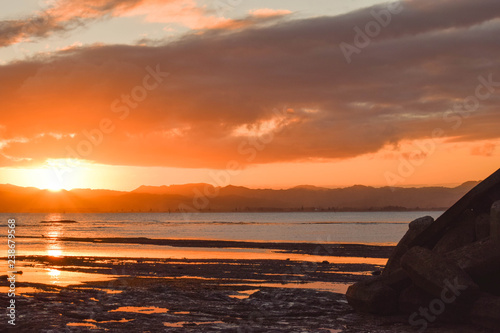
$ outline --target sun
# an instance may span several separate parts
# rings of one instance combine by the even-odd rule
[[[48,183],[45,189],[49,190],[51,192],[59,192],[64,189],[63,185],[57,182],[53,182],[55,183]]]
[[[41,167],[33,169],[32,184],[32,186],[36,187],[40,189],[44,189],[48,190],[52,192],[58,192],[64,189],[70,189],[67,182],[64,178],[60,176],[60,173],[58,169],[52,165],[45,165]]]
[[[88,180],[85,174],[86,167],[79,160],[65,159],[49,159],[42,165],[36,167],[26,168],[20,168],[12,169],[9,177],[10,183],[22,186],[34,187],[53,192],[58,192],[62,190],[70,190],[79,187],[83,187]]]
[[[75,181],[78,181],[79,175],[79,162],[69,159],[49,159],[43,167],[39,169],[39,173],[43,174],[43,180],[40,180],[41,185],[35,186],[41,189],[46,189],[52,192],[58,192],[64,189],[71,190],[74,186]]]

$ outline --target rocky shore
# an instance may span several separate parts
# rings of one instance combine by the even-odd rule
[[[382,315],[405,314],[409,315],[409,322],[421,332],[425,331],[433,322],[467,323],[496,332],[500,331],[500,288],[498,284],[500,280],[500,169],[474,188],[436,220],[430,217],[424,217],[411,222],[408,231],[394,250],[380,276],[359,282],[350,287],[347,293],[349,304],[358,311]]]
[[[406,317],[398,316],[379,317],[368,314],[357,314],[347,303],[345,296],[342,291],[335,292],[335,286],[343,288],[380,270],[381,266],[370,264],[340,264],[326,261],[314,262],[287,260],[220,260],[154,259],[30,256],[20,258],[20,269],[28,270],[35,267],[60,271],[98,274],[109,277],[108,281],[92,282],[62,286],[32,282],[18,282],[17,287],[22,293],[16,296],[17,314],[16,332],[125,332],[326,332],[415,332]],[[437,324],[428,332],[453,332],[453,326]],[[377,251],[367,252],[366,256],[393,251],[393,247],[380,246]],[[342,252],[342,246],[336,246],[338,256],[352,254],[352,248]],[[5,305],[8,301],[6,293],[0,293],[0,302]],[[8,329],[5,320],[0,323],[0,332]],[[470,332],[484,332],[471,328]],[[2,287],[7,285],[3,276]]]

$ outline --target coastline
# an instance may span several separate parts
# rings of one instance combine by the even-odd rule
[[[260,246],[273,246],[275,251],[292,251],[296,249],[307,252],[319,245],[334,249],[336,257],[356,260],[360,255],[367,260],[363,263],[338,263],[326,261],[307,261],[308,255],[300,255],[303,260],[243,259],[191,259],[72,256],[68,257],[34,256],[20,256],[18,269],[24,273],[18,276],[16,302],[19,310],[18,329],[37,332],[62,331],[74,332],[99,331],[121,332],[125,330],[141,332],[311,332],[415,332],[414,328],[405,323],[405,318],[397,317],[378,318],[354,313],[345,300],[344,292],[346,287],[383,267],[369,262],[389,251],[393,247],[359,244],[330,244],[256,243]],[[201,241],[207,246],[235,245],[216,241]],[[200,240],[182,240],[183,246],[200,245]],[[1,278],[1,288],[7,288],[6,279]],[[1,293],[1,301],[6,302],[6,293]],[[53,277],[53,281],[44,280],[43,276]],[[65,283],[64,279],[71,281],[77,279],[77,283]],[[438,332],[446,332],[441,325]]]
[[[255,249],[278,250],[284,253],[291,253],[330,256],[353,257],[382,258],[388,258],[395,246],[391,244],[369,244],[347,243],[322,243],[300,242],[284,242],[268,241],[264,242],[248,241],[215,240],[205,239],[182,239],[162,238],[164,239],[141,237],[107,237],[103,238],[97,237],[57,237],[17,236],[18,239],[28,238],[35,239],[54,240],[62,242],[75,242],[105,244],[128,244],[155,245],[175,247],[198,248],[222,248],[245,249]]]

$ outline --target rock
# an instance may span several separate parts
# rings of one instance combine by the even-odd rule
[[[498,242],[500,242],[500,201],[497,201],[492,204],[491,208],[490,217],[490,232],[491,238],[497,241]]]
[[[410,286],[402,291],[399,297],[399,308],[401,312],[406,313],[410,313],[416,311],[421,307],[427,306],[435,297],[423,291],[417,286],[415,284],[411,284]]]
[[[409,244],[409,247],[418,246],[423,246],[431,249],[438,242],[448,229],[456,225],[457,220],[464,211],[473,207],[487,205],[486,199],[491,200],[489,195],[492,191],[496,191],[500,192],[500,169],[499,169],[475,187],[465,195],[444,213]]]
[[[434,218],[430,216],[423,216],[425,217],[418,218],[409,223],[409,229],[415,232],[417,233],[411,238],[413,239],[421,232],[424,230],[434,222]]]
[[[453,290],[458,290],[458,297],[463,298],[469,298],[475,296],[479,291],[479,287],[465,271],[452,261],[448,260],[426,248],[420,247],[413,247],[401,258],[401,265],[410,277],[414,284],[433,296],[438,298],[448,291]]]
[[[484,214],[484,213],[476,217],[475,222],[475,235],[477,240],[480,240],[486,238],[490,236],[490,215],[488,214]]]
[[[471,243],[475,241],[475,223],[476,217],[472,210],[468,209],[462,214],[459,219],[458,225],[449,230],[445,235],[441,238],[433,249],[434,252],[441,254],[443,254]]]
[[[381,278],[384,282],[387,285],[394,289],[399,293],[406,288],[411,285],[411,281],[407,273],[401,268],[399,268],[389,275],[387,276],[382,276],[378,277]]]
[[[475,279],[475,281],[483,292],[491,294],[491,295],[500,296],[500,268],[499,270],[492,272],[491,272],[486,275],[481,276]]]
[[[429,216],[425,216],[417,219],[409,223],[409,229],[400,241],[394,250],[387,263],[383,271],[382,275],[388,275],[392,273],[396,270],[400,268],[400,260],[403,255],[407,252],[409,248],[409,244],[417,237],[428,227],[434,222],[434,218]]]
[[[472,323],[500,333],[500,169],[470,191],[435,221],[429,216],[410,222],[408,231],[395,248],[381,275],[355,284],[349,287],[346,296],[350,305],[359,311],[388,315],[397,311],[411,313],[409,321],[411,325],[438,321],[449,321],[453,323]]]
[[[411,282],[406,272],[402,269],[398,269],[388,276],[377,276],[357,283],[349,287],[346,294],[346,298],[351,306],[358,311],[385,315],[397,312],[398,308],[398,295],[406,288],[410,286]]]
[[[384,315],[395,314],[398,310],[398,295],[397,291],[384,283],[383,279],[378,277],[368,280],[362,281],[350,286],[347,291],[346,296],[348,303],[357,311]]]
[[[481,240],[452,251],[445,255],[446,259],[455,263],[461,268],[467,272],[471,277],[475,278],[489,274],[500,269],[500,243],[489,238]]]
[[[469,315],[471,323],[479,325],[490,329],[497,332],[500,327],[500,297],[483,294],[480,298],[475,301],[472,305]]]

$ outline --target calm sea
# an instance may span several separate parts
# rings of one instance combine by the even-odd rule
[[[62,241],[63,237],[97,238],[134,237],[185,239],[272,241],[295,242],[395,244],[408,229],[408,223],[416,218],[427,215],[437,218],[443,212],[305,212],[301,213],[203,213],[186,215],[173,213],[45,214],[0,214],[1,225],[4,230],[1,234],[0,257],[7,257],[7,221],[11,218],[16,218],[16,258],[27,255],[102,257],[115,262],[136,260],[132,258],[157,258],[163,260],[187,259],[195,264],[204,259],[215,260],[284,260],[318,262],[326,260],[333,264],[369,264],[383,267],[388,259],[366,257],[362,254],[358,257],[350,257],[294,253],[258,248],[244,248],[179,247],[141,244]],[[64,285],[109,279],[108,275],[93,273],[75,272],[63,269],[56,265],[46,267],[28,259],[16,261],[16,268],[24,273],[18,277],[19,281]],[[332,281],[294,285],[298,288],[312,288],[344,293],[349,284]],[[43,221],[53,221],[72,220],[78,223],[39,223]],[[0,271],[7,272],[7,260],[0,260]],[[113,275],[124,275],[123,271],[114,268]],[[370,274],[368,270],[359,274]]]
[[[109,237],[135,237],[189,239],[272,241],[295,242],[363,243],[396,244],[407,230],[409,222],[416,218],[427,215],[437,218],[443,212],[304,212],[282,213],[198,213],[194,214],[164,213],[46,214],[23,213],[19,214],[0,214],[0,218],[5,229],[9,218],[16,218],[16,236],[32,236],[40,238],[18,238],[19,244],[16,248],[18,255],[29,254],[75,254],[114,250],[121,251],[160,250],[166,247],[124,244],[105,244],[66,242],[60,242],[57,238],[66,237],[100,238]],[[40,223],[40,221],[73,220],[78,223],[65,224]]]

